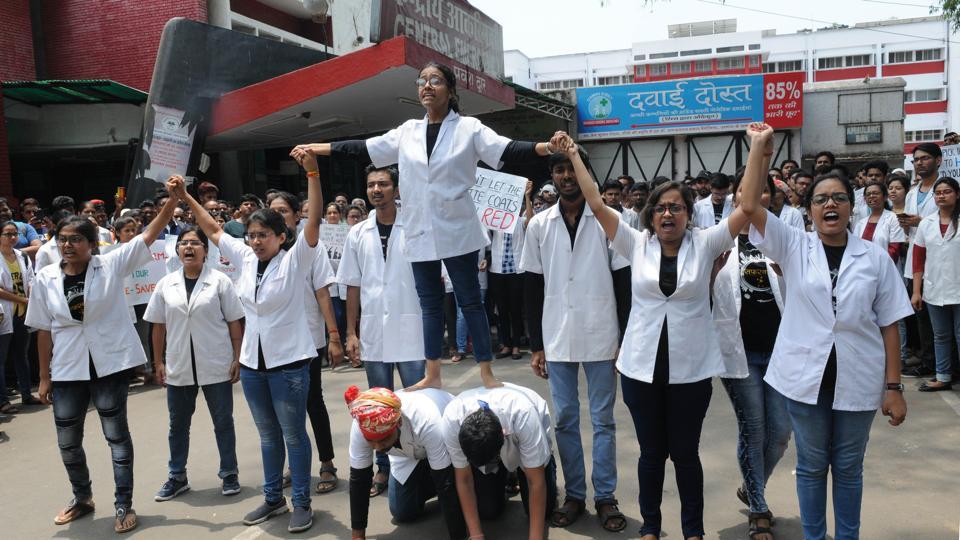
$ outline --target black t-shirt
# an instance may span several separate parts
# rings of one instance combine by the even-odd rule
[[[665,315],[662,325],[657,350],[652,383],[657,384],[669,384],[669,345],[667,319]],[[676,291],[677,283],[677,256],[672,256],[661,255],[659,285],[662,293],[669,297]]]
[[[781,319],[780,312],[775,300],[768,274],[764,256],[748,239],[748,235],[742,234],[738,236],[741,307],[739,318],[745,350],[766,353],[772,353]]]
[[[387,251],[389,239],[392,232],[393,224],[384,224],[377,220],[376,223],[378,230],[383,255],[385,260],[387,256]]]
[[[659,276],[659,284],[661,291],[664,295],[669,297],[676,291],[677,283],[677,266],[678,256],[671,256],[661,255],[660,271]]]
[[[575,242],[576,234],[584,211],[585,201],[580,208],[576,216],[573,224],[570,224],[566,218],[566,214],[562,215],[563,221],[565,225],[570,238],[571,248],[572,250]]]
[[[198,281],[198,278],[189,278],[184,275],[184,280],[187,296],[188,302],[191,297],[194,289]],[[258,282],[260,277],[261,272],[258,272]]]
[[[829,268],[832,287],[832,306],[835,314],[837,307],[837,302],[836,291],[840,268],[846,245],[842,246],[831,246],[823,245]],[[821,392],[834,389],[836,384],[837,370],[837,361],[836,350],[835,345],[831,350],[824,372],[821,382]]]
[[[441,123],[437,123],[433,124],[427,124],[427,149],[428,161],[431,156],[442,125]]]
[[[255,296],[258,292],[264,274],[269,264],[272,259],[270,260],[262,261],[258,261],[256,279],[255,292]]]
[[[723,210],[725,205],[722,201],[719,205],[712,203],[714,213],[715,223],[716,225],[722,220]]]
[[[84,317],[84,291],[85,271],[79,274],[73,275],[64,274],[64,293],[72,319],[79,321],[83,321]]]

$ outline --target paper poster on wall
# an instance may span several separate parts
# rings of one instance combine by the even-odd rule
[[[522,209],[527,179],[525,178],[496,171],[478,168],[476,176],[476,183],[470,190],[481,223],[489,230],[510,232],[515,227]]]
[[[153,179],[159,183],[163,183],[170,175],[185,175],[187,170],[195,133],[195,129],[190,129],[182,123],[185,111],[168,107],[153,105],[155,116],[152,141],[149,146],[144,145],[144,151],[149,155],[150,165],[144,173],[144,177]]]

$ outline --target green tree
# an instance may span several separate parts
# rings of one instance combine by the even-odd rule
[[[929,11],[933,14],[941,14],[950,24],[953,29],[957,29],[960,28],[960,0],[940,0],[937,5],[932,5]]]

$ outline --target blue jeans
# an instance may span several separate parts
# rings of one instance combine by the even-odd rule
[[[467,341],[470,335],[466,320],[458,303],[457,307],[456,326],[456,339],[457,351],[462,354],[466,352]],[[485,302],[487,289],[480,289],[481,303]]]
[[[493,358],[491,346],[489,325],[481,296],[478,275],[478,250],[468,253],[444,259],[442,261],[452,282],[457,302],[463,313],[472,338],[476,361],[491,361]],[[441,278],[441,260],[412,262],[413,272],[422,313],[424,346],[426,358],[430,360],[438,360],[441,356],[444,331],[444,288]]]
[[[232,384],[228,381],[198,387],[194,385],[184,386],[167,385],[167,402],[170,421],[168,439],[170,451],[169,476],[181,480],[186,480],[187,476],[186,466],[189,452],[189,439],[192,416],[195,411],[197,394],[201,388],[211,417],[220,458],[220,463],[218,476],[222,479],[229,475],[234,475],[238,473],[236,449],[236,438],[233,417],[233,403]]]
[[[425,502],[437,495],[436,487],[430,473],[428,460],[424,459],[419,461],[416,467],[404,484],[400,484],[391,474],[389,478],[388,503],[391,515],[400,523],[405,523],[414,521],[423,513]]]
[[[737,457],[750,505],[750,512],[761,513],[769,510],[765,498],[765,486],[776,465],[785,452],[791,435],[790,419],[786,411],[785,398],[763,380],[771,354],[747,351],[749,376],[743,379],[729,378],[721,379],[736,414],[739,432],[737,450]]]
[[[936,361],[936,377],[939,382],[945,382],[949,383],[952,379],[952,359],[954,342],[960,347],[960,304],[937,306],[926,302],[934,336],[934,349]]]
[[[556,441],[564,476],[566,499],[586,500],[585,468],[580,426],[580,406],[578,384],[579,367],[583,367],[587,383],[587,393],[593,434],[592,445],[593,464],[591,478],[596,502],[614,499],[617,482],[614,408],[617,394],[616,373],[613,360],[591,362],[547,362],[548,382],[556,413]]]
[[[828,469],[832,474],[832,493],[836,527],[834,540],[854,540],[859,538],[860,518],[863,483],[863,461],[871,427],[876,411],[846,411],[832,410],[834,391],[822,392],[815,406],[788,399],[786,405],[796,437],[797,458],[796,479],[802,526],[805,540],[823,540],[826,536],[826,494]]]
[[[92,495],[90,476],[83,447],[84,425],[88,407],[91,401],[97,410],[105,439],[110,447],[115,485],[115,508],[131,508],[133,485],[133,446],[127,422],[127,400],[129,380],[129,371],[124,371],[91,381],[73,381],[53,384],[53,411],[57,434],[57,444],[75,497],[79,499],[90,499]]]
[[[331,297],[332,304],[339,334],[342,336],[346,336],[346,300],[338,297]],[[337,287],[335,283],[332,287]]]
[[[423,379],[425,374],[425,361],[410,361],[390,363],[386,362],[376,362],[366,361],[364,364],[369,388],[378,387],[387,388],[391,390],[395,390],[394,379],[394,368],[398,372],[403,387],[409,387]],[[386,453],[376,452],[376,461],[379,472],[388,472],[391,467]]]
[[[275,503],[283,499],[282,477],[285,458],[284,449],[289,456],[292,486],[291,497],[294,507],[310,508],[311,444],[306,431],[306,411],[310,377],[308,363],[297,368],[289,368],[270,372],[241,368],[241,382],[244,393],[259,433],[264,473],[263,490],[267,503]]]

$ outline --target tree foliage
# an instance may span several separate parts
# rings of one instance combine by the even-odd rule
[[[929,11],[933,14],[940,14],[949,22],[951,27],[955,30],[960,29],[960,0],[940,0],[937,5],[932,5]]]

